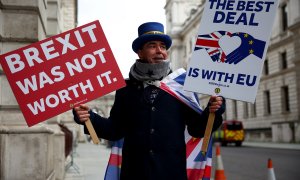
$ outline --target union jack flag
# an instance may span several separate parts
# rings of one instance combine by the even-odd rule
[[[219,45],[218,41],[222,36],[227,35],[230,37],[233,35],[229,32],[225,31],[216,31],[210,34],[198,35],[196,42],[196,44],[194,50],[197,51],[195,50],[205,49],[211,58],[214,62],[225,62],[226,58],[226,55]]]
[[[120,140],[112,142],[111,154],[110,155],[109,160],[106,171],[105,175],[104,180],[119,180],[120,178],[121,167],[122,161],[122,151],[123,143],[124,139],[120,139]]]
[[[212,159],[212,142],[210,141],[207,152],[205,156],[201,153],[202,139],[190,136],[186,129],[185,134],[186,149],[187,169],[188,180],[209,180],[211,175]],[[202,111],[198,98],[196,93],[183,90],[183,85],[186,75],[186,71],[183,69],[178,69],[165,78],[160,82],[159,88],[160,88],[173,96],[200,114]],[[119,180],[120,176],[122,157],[122,151],[123,139],[120,140],[115,142],[114,141],[111,153],[104,180]]]
[[[183,90],[183,87],[186,75],[186,72],[183,68],[179,69],[170,74],[166,77],[160,82],[160,88],[170,94],[176,98],[180,101],[187,105],[194,110],[199,113],[203,112],[202,111],[202,109],[198,100],[198,97],[196,93]]]
[[[211,176],[212,162],[212,141],[211,138],[208,146],[208,150],[205,157],[201,151],[203,140],[202,138],[195,138],[189,135],[186,130],[185,136],[186,146],[187,170],[188,180],[210,180]]]
[[[185,134],[186,150],[187,166],[187,170],[188,180],[209,180],[211,176],[212,158],[212,142],[211,139],[208,147],[208,150],[205,157],[202,153],[201,150],[203,139],[190,136],[186,129]],[[160,86],[161,89],[167,92],[200,114],[202,111],[202,109],[199,102],[198,97],[196,93],[183,90],[184,81],[186,76],[186,71],[183,69],[179,69],[169,75],[161,81]]]

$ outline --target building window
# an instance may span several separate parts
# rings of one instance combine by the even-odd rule
[[[227,111],[225,110],[226,111],[222,114],[224,115],[222,115],[224,120],[227,120]]]
[[[265,115],[270,115],[271,113],[271,108],[270,95],[270,91],[264,91],[264,101]]]
[[[251,105],[251,117],[256,117],[256,103],[255,103]]]
[[[287,56],[286,52],[282,52],[284,53],[281,53],[280,58],[281,56],[281,69],[287,69]]]
[[[269,74],[269,70],[268,59],[265,59],[264,66],[264,75],[268,75]]]
[[[283,112],[289,112],[290,110],[289,94],[289,91],[288,86],[284,86],[281,88],[282,102],[282,106]]]
[[[287,4],[285,4],[281,7],[282,21],[282,30],[285,31],[287,30],[288,26],[288,11]]]
[[[256,104],[254,103],[255,104],[251,104],[250,109],[250,114],[251,112],[250,116],[252,117],[256,117]]]
[[[233,100],[233,119],[237,119],[237,101],[235,100]]]
[[[248,104],[246,101],[244,104],[244,118],[248,118],[249,117],[248,110]]]

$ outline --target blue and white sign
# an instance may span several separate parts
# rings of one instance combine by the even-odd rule
[[[274,20],[276,11],[278,6],[278,0],[207,0],[199,29],[195,47],[192,57],[187,69],[187,75],[184,86],[184,90],[213,95],[217,94],[229,98],[254,103],[264,62]]]

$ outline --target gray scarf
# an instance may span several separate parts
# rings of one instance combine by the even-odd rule
[[[165,77],[167,76],[170,71],[170,66],[169,68],[170,62],[169,60],[165,60],[158,63],[153,64],[149,63],[144,63],[139,60],[137,60],[133,65],[130,70],[131,75],[138,80],[141,81],[145,82],[146,81],[154,81],[161,80]]]

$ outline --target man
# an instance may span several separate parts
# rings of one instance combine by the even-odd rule
[[[98,137],[113,141],[124,138],[122,157],[121,178],[123,180],[183,180],[187,179],[186,166],[186,152],[184,134],[186,125],[189,133],[195,137],[203,137],[207,122],[209,112],[215,112],[216,116],[213,130],[217,129],[222,123],[222,114],[225,109],[225,103],[222,97],[212,96],[208,107],[200,114],[196,112],[169,94],[155,86],[156,82],[160,81],[170,73],[169,61],[167,51],[173,42],[168,35],[164,34],[164,28],[162,24],[155,22],[148,22],[139,26],[138,31],[139,37],[134,40],[132,46],[133,50],[139,57],[131,68],[126,87],[120,89],[116,91],[115,101],[110,113],[110,118],[104,118],[90,111],[88,106],[82,105],[74,108],[74,118],[76,122],[81,124],[89,118],[90,118]]]

